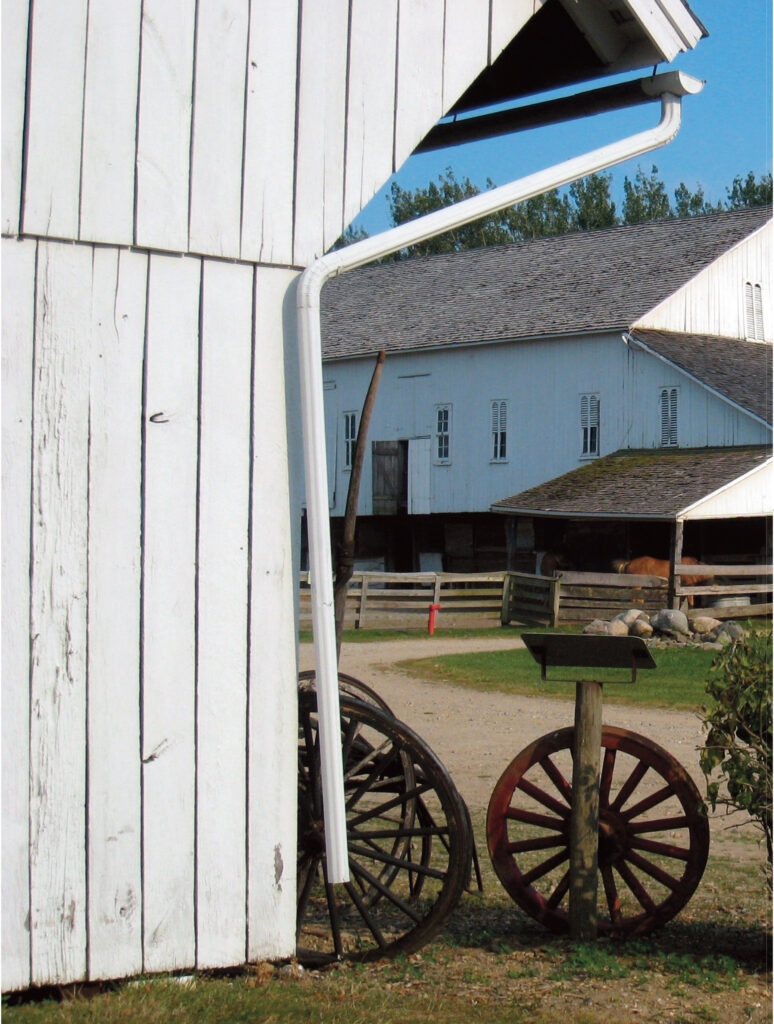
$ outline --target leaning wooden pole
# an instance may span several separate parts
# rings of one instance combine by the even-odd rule
[[[336,554],[334,593],[334,607],[337,659],[340,654],[341,642],[345,613],[348,585],[353,573],[353,562],[355,546],[355,533],[360,483],[367,439],[371,416],[385,359],[385,350],[378,352],[376,363],[362,409],[354,450],[345,511],[342,541]]]

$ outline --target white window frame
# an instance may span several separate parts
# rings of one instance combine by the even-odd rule
[[[447,465],[451,463],[452,404],[448,403],[435,405],[434,458],[435,465]]]
[[[680,388],[676,386],[666,385],[659,388],[660,443],[660,447],[664,448],[671,447],[678,447],[678,417]]]
[[[749,341],[765,341],[763,318],[762,284],[748,281],[745,284],[745,336]]]
[[[597,458],[600,453],[600,433],[601,429],[600,416],[601,402],[599,392],[588,392],[580,395],[580,458]]]
[[[508,401],[503,399],[490,400],[490,463],[504,463],[508,461],[507,431],[508,409]]]
[[[355,445],[357,439],[358,423],[358,416],[357,411],[352,410],[343,412],[344,427],[343,431],[344,445],[344,456],[343,469],[347,471],[351,470],[354,457]]]

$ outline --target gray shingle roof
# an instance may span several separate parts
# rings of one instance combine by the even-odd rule
[[[587,517],[613,517],[643,516],[671,519],[684,509],[765,462],[773,453],[768,446],[751,446],[725,449],[621,450],[540,485],[499,501],[491,506],[494,512],[525,512],[531,515],[559,515]]]
[[[768,423],[772,423],[772,345],[730,338],[678,333],[635,328],[631,333],[649,349],[661,355],[734,402],[757,415]]]
[[[434,346],[626,328],[727,250],[764,224],[772,214],[769,207],[610,228],[360,268],[328,282],[322,293],[323,357],[328,358]]]

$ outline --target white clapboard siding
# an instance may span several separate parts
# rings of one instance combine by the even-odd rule
[[[344,223],[348,224],[382,186],[393,170],[393,138],[398,0],[354,0],[352,8],[351,43],[347,108],[347,143],[345,173]]]
[[[479,0],[446,0],[446,11],[444,31],[444,52],[443,109],[446,113],[470,84],[487,65],[489,42],[489,19],[482,16],[482,5]]]
[[[297,153],[295,173],[294,263],[305,265],[332,245],[343,231],[343,182],[348,32],[348,5],[340,0],[316,0],[302,4],[297,124]]]
[[[401,0],[398,36],[398,54],[395,125],[395,168],[400,167],[417,145],[443,114],[443,82],[444,4],[438,0]],[[482,3],[482,15],[487,13]]]
[[[493,63],[502,51],[512,40],[531,17],[541,9],[546,0],[490,0],[491,6],[491,22],[490,59]]]
[[[241,209],[245,82],[249,20],[249,0],[199,0],[198,7],[195,94],[192,148],[189,251],[193,252],[231,256],[239,253]]]
[[[197,967],[229,966],[245,958],[245,929],[236,923],[244,920],[246,900],[246,759],[248,546],[250,458],[253,268],[210,261],[204,265],[202,298],[200,466],[197,627]]]
[[[78,233],[79,197],[87,0],[74,0],[65,4],[58,0],[38,0],[32,5],[30,74],[28,83],[29,123],[23,221],[23,231],[60,238],[76,238]]]
[[[24,128],[29,7],[28,0],[5,0],[2,5],[1,26],[3,53],[0,67],[2,94],[0,98],[2,114],[2,233],[15,234],[19,229],[23,134]]]
[[[296,732],[297,712],[292,538],[297,532],[296,514],[290,512],[286,420],[284,361],[294,359],[293,345],[283,352],[282,322],[287,338],[296,337],[292,305],[294,273],[286,270],[259,267],[256,277],[256,298],[253,449],[250,655],[248,801],[248,957],[292,955],[296,900],[295,840],[296,832]]]
[[[21,988],[30,984],[29,890],[29,658],[30,640],[29,513],[31,497],[32,405],[32,356],[34,329],[34,292],[36,243],[2,242],[2,577],[2,757],[3,805],[2,910],[3,990]]]
[[[279,2],[251,4],[245,116],[245,138],[241,254],[242,258],[267,263],[289,264],[293,262],[293,213],[295,138],[296,75],[298,43],[298,0],[283,0]]]
[[[198,420],[198,339],[200,260],[155,256],[150,259],[147,322],[145,437],[145,477],[143,660],[143,725],[144,932],[145,970],[160,970],[193,964],[194,948],[195,632],[195,565]]]
[[[189,174],[195,5],[188,0],[144,0],[142,20],[138,139],[137,150],[136,245],[179,251],[188,251]]]
[[[141,426],[147,255],[101,247],[94,250],[90,365],[89,530],[88,563],[89,605],[88,658],[88,751],[89,977],[93,979],[130,975],[142,971],[140,696],[141,490]]]
[[[31,618],[30,851],[32,982],[39,985],[83,977],[86,965],[85,811],[86,769],[87,507],[88,494],[89,346],[84,343],[84,326],[90,323],[91,248],[47,243],[38,248],[34,371]]]
[[[134,197],[134,163],[136,147],[136,112],[138,77],[138,52],[141,17],[141,0],[89,0],[86,71],[85,80],[80,225],[79,238],[90,240],[109,240],[114,243],[132,244],[133,239]]]

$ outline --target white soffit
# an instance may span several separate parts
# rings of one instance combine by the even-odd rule
[[[677,519],[690,520],[771,515],[774,510],[774,458],[769,458],[766,462],[696,502],[679,513]]]
[[[694,48],[706,30],[682,0],[561,0],[562,6],[579,28],[598,57],[612,68],[619,66],[623,69],[649,59],[655,63],[673,60],[680,52]],[[636,63],[626,58],[636,53]]]
[[[663,56],[663,60],[670,61],[681,51],[693,48],[705,32],[702,26],[682,0],[625,0],[626,5],[635,16],[654,45]]]

